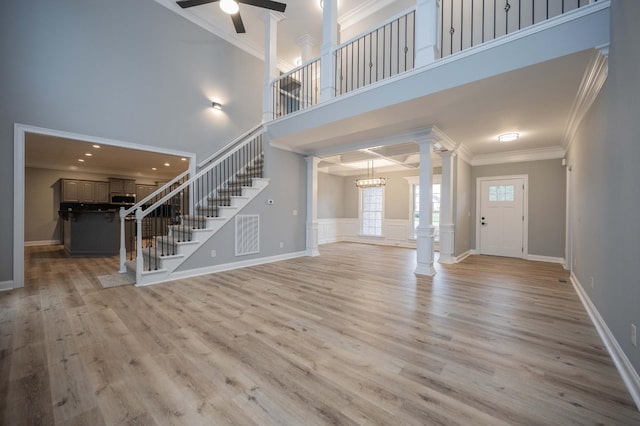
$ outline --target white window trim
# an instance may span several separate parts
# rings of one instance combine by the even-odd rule
[[[385,207],[386,201],[386,187],[382,185],[382,212],[381,235],[378,236],[374,235],[366,235],[362,233],[362,188],[358,188],[358,236],[363,238],[378,239],[385,239],[385,226],[384,226],[386,215],[386,211]]]

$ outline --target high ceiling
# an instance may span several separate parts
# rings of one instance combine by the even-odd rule
[[[169,9],[250,53],[260,58],[264,58],[264,18],[265,10],[257,7],[240,4],[240,13],[246,29],[246,34],[236,34],[231,19],[220,8],[218,3],[207,4],[186,9],[179,8],[174,0],[154,0]],[[278,53],[279,67],[283,73],[294,67],[301,56],[301,40],[310,40],[313,46],[312,56],[319,55],[322,42],[322,11],[319,0],[278,0],[288,5],[278,25]],[[341,41],[346,41],[366,29],[415,5],[415,0],[338,0],[338,21]]]

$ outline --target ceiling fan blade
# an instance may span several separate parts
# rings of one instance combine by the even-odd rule
[[[286,7],[287,5],[283,3],[278,2],[269,0],[235,0],[239,3],[255,6],[276,11],[281,12],[285,12]]]
[[[219,0],[181,0],[176,2],[181,8],[188,8],[192,7],[206,4],[216,2]]]
[[[241,17],[239,11],[238,13],[230,15],[232,19],[235,29],[237,33],[246,33],[244,25]]]

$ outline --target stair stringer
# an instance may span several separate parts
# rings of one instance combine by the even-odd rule
[[[211,238],[226,224],[233,218],[268,186],[269,182],[269,178],[252,178],[252,186],[242,187],[242,196],[234,198],[233,206],[220,206],[220,216],[206,218],[207,227],[202,229],[193,229],[190,231],[193,236],[191,241],[179,242],[175,243],[176,247],[176,255],[158,256],[159,266],[157,270],[147,271],[136,274],[135,267],[135,261],[127,262],[127,268],[129,272],[136,276],[136,286],[145,286],[164,282],[171,281],[173,272],[204,244]]]

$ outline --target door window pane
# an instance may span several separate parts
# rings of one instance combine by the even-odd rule
[[[489,201],[514,201],[515,193],[515,189],[514,185],[489,185]]]

